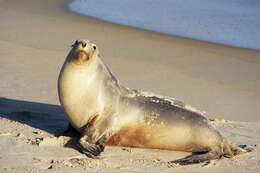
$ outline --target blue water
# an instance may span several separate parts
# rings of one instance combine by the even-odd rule
[[[106,21],[163,33],[201,40],[229,45],[237,47],[256,49],[260,49],[260,0],[75,0],[69,4],[69,9],[80,14],[95,17]]]

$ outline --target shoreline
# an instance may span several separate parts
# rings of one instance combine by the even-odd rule
[[[65,12],[74,16],[81,19],[82,21],[86,20],[85,22],[91,21],[92,22],[99,25],[106,26],[120,30],[124,30],[132,32],[137,32],[142,33],[165,40],[171,40],[175,42],[175,41],[180,43],[178,44],[185,44],[188,46],[201,47],[199,46],[204,47],[206,46],[208,50],[213,52],[219,49],[223,49],[225,53],[226,54],[230,54],[230,58],[234,58],[234,56],[232,56],[232,53],[236,52],[236,58],[240,58],[244,60],[251,61],[258,63],[260,62],[260,50],[233,46],[224,44],[211,42],[184,37],[176,35],[172,35],[144,29],[131,26],[124,25],[111,22],[94,17],[85,15],[71,11],[68,7],[68,3],[72,2],[74,0],[65,0],[63,0],[68,2],[64,4],[64,8]],[[243,57],[246,55],[253,55],[249,57]],[[220,52],[216,52],[221,55],[222,53]],[[247,59],[249,58],[255,58],[253,59]]]
[[[75,0],[67,0],[67,4],[64,5],[64,9],[69,13],[85,18],[89,20],[94,20],[94,21],[106,24],[113,25],[116,27],[121,27],[130,29],[138,32],[139,31],[146,32],[151,34],[155,34],[160,36],[169,37],[175,39],[177,39],[189,41],[199,42],[212,45],[213,46],[219,46],[234,49],[238,49],[252,51],[260,52],[260,49],[256,49],[243,47],[234,46],[222,43],[218,43],[209,41],[186,37],[177,35],[164,33],[147,29],[137,27],[128,25],[121,24],[114,22],[108,21],[97,17],[85,15],[78,12],[75,12],[69,9],[68,4],[74,1]]]
[[[96,20],[96,21],[103,22],[109,24],[117,25],[134,29],[141,30],[147,32],[156,33],[154,34],[164,35],[169,37],[173,37],[183,39],[192,40],[209,43],[209,44],[213,44],[220,45],[233,48],[247,49],[249,50],[260,51],[260,47],[259,49],[255,48],[250,48],[241,46],[241,47],[229,44],[215,42],[214,40],[212,41],[208,41],[207,39],[197,38],[190,36],[184,36],[162,32],[151,29],[147,29],[132,25],[124,24],[119,22],[115,22],[104,19],[101,18],[103,17],[98,17],[90,15],[85,14],[78,11],[69,7],[69,5],[73,3],[73,2],[77,0],[69,0],[65,7],[67,11],[71,12],[72,13],[77,14],[80,16],[81,16]]]

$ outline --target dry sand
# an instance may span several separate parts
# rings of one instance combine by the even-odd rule
[[[260,168],[260,72],[260,51],[235,48],[187,39],[163,35],[107,23],[74,14],[66,10],[67,1],[63,0],[0,0],[0,81],[0,152],[0,172],[56,172],[86,172],[139,172],[147,171],[156,172],[171,172],[175,171],[192,172],[259,172]],[[252,145],[255,150],[251,153],[239,156],[233,159],[225,159],[213,162],[208,165],[178,166],[168,167],[167,162],[188,155],[181,152],[113,147],[108,147],[102,155],[99,160],[88,159],[70,146],[64,148],[64,144],[68,139],[64,137],[57,138],[53,136],[63,133],[67,123],[59,106],[57,97],[56,84],[58,73],[71,44],[76,38],[88,38],[99,45],[103,59],[124,85],[177,98],[202,110],[206,110],[211,118],[221,118],[232,121],[217,121],[217,126],[223,134],[236,143]]]

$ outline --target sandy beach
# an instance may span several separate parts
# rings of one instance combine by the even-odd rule
[[[237,48],[155,33],[117,25],[78,15],[68,11],[67,6],[68,1],[36,0],[0,0],[0,133],[0,172],[59,172],[87,172],[141,172],[145,170],[153,172],[171,172],[175,171],[186,172],[259,172],[260,166],[260,51]],[[89,159],[71,147],[64,147],[68,137],[56,137],[66,129],[67,122],[59,105],[57,90],[57,80],[60,68],[74,40],[80,38],[86,38],[96,43],[99,47],[103,61],[107,64],[123,85],[175,98],[207,112],[210,118],[215,119],[216,126],[227,138],[236,143],[250,145],[254,148],[253,152],[231,159],[224,159],[212,162],[208,165],[175,166],[169,167],[166,162],[188,155],[188,153],[169,151],[112,147],[108,147],[98,160]]]

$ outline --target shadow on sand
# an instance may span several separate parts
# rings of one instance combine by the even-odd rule
[[[9,99],[0,97],[0,117],[26,124],[32,127],[40,129],[52,134],[57,135],[62,134],[66,129],[68,125],[68,122],[65,117],[62,109],[60,106],[56,105],[26,101]]]

